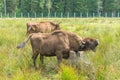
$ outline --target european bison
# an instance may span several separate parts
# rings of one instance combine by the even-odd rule
[[[72,47],[71,46],[71,50],[75,50],[79,48],[81,48],[84,46],[84,41],[83,43],[81,37],[75,35],[75,34],[64,31],[58,30],[60,31],[55,31],[51,33],[34,33],[29,36],[28,39],[27,39],[21,44],[17,46],[17,48],[21,48],[24,47],[28,40],[30,39],[33,52],[33,56],[32,59],[33,57],[34,66],[36,66],[35,61],[39,53],[40,53],[40,59],[43,64],[43,56],[57,56],[59,64],[62,60],[62,58],[67,59],[69,56],[69,49],[71,45]],[[68,44],[73,41],[73,44],[74,45],[77,45],[78,48],[74,49],[74,46],[73,47],[72,44]],[[68,39],[72,38],[71,39],[71,40]]]
[[[35,68],[36,66],[36,65],[35,61],[39,53],[40,53],[40,59],[43,64],[43,56],[57,56],[58,63],[59,63],[63,60],[62,59],[63,54],[62,54],[64,51],[68,53],[69,49],[69,43],[68,36],[66,34],[62,33],[60,33],[56,35],[57,34],[43,33],[32,33],[23,43],[17,46],[17,48],[21,48],[25,46],[25,45],[28,41],[30,39],[33,52],[33,56],[32,57],[34,65]]]
[[[47,22],[28,22],[27,25],[27,30],[26,34],[35,33],[41,32],[42,33],[46,33],[51,32],[55,30],[59,30],[60,28],[59,24],[61,23],[56,23],[45,21]]]

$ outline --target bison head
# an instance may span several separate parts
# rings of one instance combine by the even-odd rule
[[[62,22],[56,23],[51,22],[51,23],[54,27],[54,30],[60,30],[60,25],[58,25]]]
[[[37,32],[37,25],[33,25],[31,26],[27,26],[27,30],[26,35],[28,34]]]
[[[90,38],[86,37],[88,38],[84,38],[83,41],[85,42],[84,47],[80,49],[80,51],[84,51],[91,50],[95,52],[96,50],[96,48],[99,43],[100,42],[96,39]]]

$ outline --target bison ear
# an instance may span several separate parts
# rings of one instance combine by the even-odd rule
[[[34,24],[31,28],[31,29],[35,31],[36,27]]]
[[[97,38],[96,40],[99,45],[99,40]]]
[[[33,27],[32,28],[35,32],[35,27]]]
[[[29,31],[31,30],[31,26],[26,28],[28,28],[28,32]]]

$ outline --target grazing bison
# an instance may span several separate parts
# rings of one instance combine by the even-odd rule
[[[46,22],[28,22],[27,25],[27,30],[26,34],[34,33],[38,33],[39,32],[44,33],[51,32],[55,30],[59,30],[60,28],[59,24],[61,23]]]
[[[34,67],[36,67],[36,65],[35,61],[39,53],[40,53],[40,59],[43,64],[43,56],[57,56],[58,63],[60,63],[62,60],[63,52],[67,52],[68,54],[69,48],[69,43],[68,36],[66,34],[62,33],[60,33],[56,35],[57,34],[43,33],[33,33],[31,34],[30,34],[26,40],[21,44],[17,46],[17,48],[21,48],[25,46],[25,45],[28,41],[30,38],[33,53],[32,60],[33,58]]]
[[[40,53],[40,59],[43,64],[43,56],[57,56],[57,57],[59,64],[62,60],[62,58],[67,59],[69,56],[69,52],[70,48],[69,50],[70,45],[73,46],[71,45],[73,44],[68,44],[74,40],[73,43],[74,46],[75,41],[78,47],[77,49],[80,48],[82,48],[84,46],[84,42],[82,42],[82,39],[78,36],[75,35],[75,34],[64,31],[58,30],[59,31],[55,31],[51,33],[33,33],[21,44],[17,46],[17,48],[21,48],[25,46],[25,45],[28,41],[30,39],[33,52],[33,58],[32,56],[34,65],[35,67],[36,65],[35,61],[39,53]],[[75,48],[73,47],[71,47],[71,50],[76,50],[72,48]],[[72,40],[70,41],[69,38],[71,37]]]

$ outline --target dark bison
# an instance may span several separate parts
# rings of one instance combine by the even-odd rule
[[[43,56],[57,56],[58,63],[59,63],[62,61],[62,57],[63,55],[62,54],[65,50],[65,52],[69,51],[69,43],[68,36],[66,34],[62,33],[60,33],[56,35],[55,34],[53,35],[52,33],[52,35],[48,33],[34,33],[32,34],[21,44],[17,46],[17,48],[21,48],[25,46],[25,45],[28,41],[30,38],[33,54],[32,58],[33,60],[34,65],[36,68],[36,64],[35,61],[39,53],[40,53],[40,59],[43,64]]]
[[[59,30],[60,28],[59,24],[61,23],[55,23],[47,21],[45,22],[28,22],[27,25],[27,30],[26,34],[35,33],[41,32],[42,33],[46,33],[51,32],[55,30]]]

